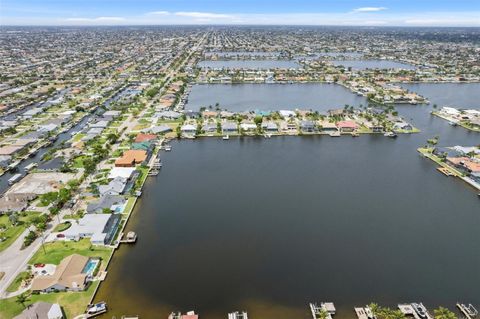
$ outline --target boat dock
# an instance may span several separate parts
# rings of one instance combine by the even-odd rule
[[[455,176],[457,175],[452,172],[452,171],[445,167],[438,167],[437,170],[447,176]]]
[[[355,307],[354,309],[358,319],[368,319],[368,317],[366,313],[364,308],[360,307]]]
[[[456,305],[457,307],[467,319],[476,319],[479,313],[477,309],[471,304],[465,305],[467,304],[457,303]]]
[[[248,315],[246,311],[242,311],[242,312],[237,311],[228,314],[228,319],[248,319]]]
[[[364,306],[366,307],[355,307],[354,309],[358,319],[376,319],[376,318],[373,313],[369,306]]]
[[[328,319],[332,319],[332,317],[336,312],[335,305],[331,302],[325,302],[320,304],[320,306],[319,306],[315,303],[310,303],[309,305],[312,315],[313,319],[324,319],[324,318]]]
[[[125,243],[132,244],[136,242],[137,238],[137,234],[135,232],[131,231],[129,232],[128,232],[124,240],[123,237],[123,232],[120,237],[121,238],[123,238],[118,242],[121,243]]]
[[[406,316],[412,317],[412,316],[416,319],[421,319],[418,315],[414,309],[411,304],[398,304],[398,307],[401,312]]]

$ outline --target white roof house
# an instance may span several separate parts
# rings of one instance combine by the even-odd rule
[[[133,172],[135,171],[135,168],[133,167],[114,167],[110,172],[108,178],[110,179],[114,179],[118,177],[121,177],[127,179],[131,177]]]
[[[289,110],[280,110],[279,113],[283,118],[291,117],[295,117],[296,115],[297,114],[293,111]]]
[[[444,107],[440,110],[443,112],[447,114],[453,115],[457,115],[460,114],[460,111],[454,108],[450,107]]]
[[[113,214],[87,214],[77,221],[73,221],[71,227],[61,233],[65,234],[65,239],[72,240],[78,240],[89,237],[93,244],[103,244],[106,236],[104,233],[104,231],[112,215]]]

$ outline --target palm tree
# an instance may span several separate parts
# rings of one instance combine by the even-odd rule
[[[448,309],[443,307],[439,307],[439,308],[434,310],[434,318],[437,319],[455,319],[457,318],[455,314],[453,312]]]
[[[23,293],[19,295],[16,298],[16,302],[20,304],[25,308],[26,308],[25,303],[27,300],[27,296]]]

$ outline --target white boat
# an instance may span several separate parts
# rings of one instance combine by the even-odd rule
[[[237,312],[229,313],[228,315],[228,319],[248,319],[248,315],[247,312],[243,311],[242,312],[236,311]]]
[[[172,147],[169,145],[165,145],[164,147],[165,151],[171,151]]]
[[[341,135],[342,134],[338,131],[332,131],[334,132],[329,132],[329,135],[332,137],[340,137]]]
[[[25,167],[25,171],[27,171],[27,172],[34,168],[38,166],[38,164],[36,163],[32,163],[30,164]]]
[[[100,303],[92,304],[88,305],[87,308],[87,312],[86,310],[87,315],[95,315],[103,313],[107,311],[107,306],[106,302],[98,302]]]
[[[224,140],[229,140],[229,135],[226,135],[221,138]]]
[[[272,135],[267,133],[263,135],[265,136],[263,137],[267,138],[271,138]]]
[[[392,138],[396,138],[397,136],[397,134],[393,132],[388,132],[384,133],[384,136]]]
[[[422,318],[428,318],[428,314],[427,310],[422,303],[413,303],[411,304],[415,311],[421,319]]]
[[[15,174],[15,175],[11,177],[8,181],[8,184],[11,185],[12,185],[22,178],[22,174]]]

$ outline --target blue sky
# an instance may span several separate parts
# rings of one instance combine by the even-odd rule
[[[0,24],[5,25],[114,25],[187,24],[300,24],[323,25],[380,25],[413,26],[480,26],[480,0],[312,0],[140,0],[0,0]]]

